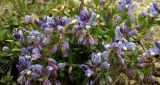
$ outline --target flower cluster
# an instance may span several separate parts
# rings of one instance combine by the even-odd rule
[[[132,11],[137,5],[132,3],[132,0],[120,0],[120,5],[118,7],[118,11],[123,12],[127,11],[128,12]]]
[[[98,15],[97,15],[93,12],[88,12],[86,8],[83,8],[80,13],[80,16],[76,16],[76,18],[78,25],[74,25],[73,30],[73,32],[76,36],[78,40],[78,44],[80,45],[84,45],[88,47],[94,45],[98,43],[98,39],[94,38],[89,31],[91,28],[91,26],[96,26],[96,24],[97,24],[95,20],[96,20]]]
[[[86,69],[85,74],[88,78],[89,77],[95,73],[95,74],[102,69],[109,69],[110,65],[110,64],[107,60],[109,56],[110,55],[105,52],[101,53],[103,54],[99,53],[92,53],[91,57],[91,61],[89,61],[89,64],[82,64],[81,63],[80,68],[85,69]]]
[[[155,17],[159,15],[160,11],[160,10],[157,3],[155,2],[149,5],[149,12],[148,14],[146,10],[143,10],[142,13],[144,16],[152,17]]]
[[[148,63],[152,63],[155,62],[155,58],[158,58],[160,54],[160,41],[157,41],[155,42],[156,48],[151,48],[143,53],[143,56],[145,57],[140,57],[138,60],[138,64],[137,65],[142,68],[143,68],[148,65],[150,64]]]

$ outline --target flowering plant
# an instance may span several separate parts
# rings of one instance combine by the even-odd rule
[[[90,4],[85,4],[83,0],[81,0],[81,4],[76,9],[78,10],[71,10],[74,12],[78,12],[73,15],[68,15],[66,12],[66,15],[47,15],[41,16],[25,15],[23,27],[19,29],[13,29],[13,36],[20,44],[20,52],[18,60],[16,67],[19,72],[19,76],[17,79],[17,84],[33,85],[31,84],[40,85],[64,85],[68,84],[79,85],[83,84],[88,85],[112,85],[121,83],[121,81],[120,76],[127,76],[127,78],[137,80],[139,85],[144,82],[156,84],[156,78],[154,72],[155,69],[154,62],[156,62],[160,54],[160,40],[155,41],[154,47],[148,48],[143,44],[141,38],[145,31],[144,30],[150,29],[152,25],[156,23],[156,18],[158,18],[160,13],[160,9],[155,1],[151,5],[150,3],[148,10],[141,10],[141,12],[137,14],[134,13],[136,9],[139,5],[137,4],[143,1],[123,0],[115,1],[99,0],[95,0],[90,2]],[[9,52],[9,48],[5,46],[1,49],[5,52]],[[127,83],[126,81],[121,84]]]

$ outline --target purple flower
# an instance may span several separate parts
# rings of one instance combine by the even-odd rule
[[[158,13],[154,6],[157,6],[155,4],[151,4],[149,5],[150,15],[151,17],[155,17],[159,14]]]
[[[48,61],[48,66],[54,67],[52,68],[54,69],[50,72],[55,76],[57,76],[57,73],[58,67],[55,60],[51,58],[49,58]]]
[[[19,76],[19,78],[17,80],[18,83],[23,84],[24,83],[26,85],[30,85],[31,78],[29,77],[31,73],[32,72],[28,69],[23,70],[21,72],[21,76]],[[29,75],[29,76],[28,77],[28,75]]]
[[[160,10],[157,3],[155,2],[154,1],[153,6],[158,13],[160,13]]]
[[[27,43],[29,43],[29,44],[34,42],[35,40],[35,36],[27,36]]]
[[[137,0],[138,2],[142,2],[144,0]]]
[[[80,13],[80,16],[76,16],[76,18],[80,25],[80,27],[90,26],[93,25],[91,26],[96,26],[97,23],[95,22],[96,16],[97,15],[93,12],[90,12],[90,13],[86,10],[88,9],[83,8]]]
[[[43,72],[44,67],[43,66],[39,64],[36,64],[32,66],[33,71],[39,74],[42,74]]]
[[[79,34],[78,40],[78,44],[80,44],[84,42],[86,38],[86,36],[82,34],[80,36]]]
[[[29,49],[24,47],[21,49],[21,52],[23,55],[30,54]]]
[[[64,48],[67,50],[69,50],[69,41],[67,40],[63,40],[62,39],[61,44],[63,47]]]
[[[65,58],[69,57],[68,56],[68,50],[64,48],[61,49],[64,59]]]
[[[40,49],[36,47],[37,48],[32,49],[32,60],[36,60],[40,58],[41,58],[41,56]]]
[[[132,68],[128,68],[127,71],[128,76],[130,76],[131,77],[133,73],[133,69]]]
[[[66,63],[59,63],[58,66],[58,68],[64,68],[66,65]]]
[[[135,29],[131,30],[129,30],[131,29],[125,26],[125,25],[121,27],[117,26],[119,27],[116,27],[115,32],[116,38],[118,35],[118,37],[122,36],[121,37],[125,36],[124,37],[128,36],[132,36],[137,34],[138,30],[142,28],[144,25],[142,24],[135,27]]]
[[[47,40],[44,39],[44,38],[40,40],[44,40],[42,41],[44,42],[40,41],[37,40],[35,41],[34,42],[35,47],[39,49],[39,50],[43,50],[41,49],[45,46],[43,45],[49,43],[50,40],[45,39]]]
[[[36,20],[35,18],[34,23],[40,27],[41,27],[41,26],[43,23],[41,20],[37,19]]]
[[[54,47],[51,48],[51,52],[53,53],[57,53],[56,52],[58,48],[58,45],[56,44],[52,46]]]
[[[32,72],[31,75],[32,79],[36,81],[37,79],[37,78],[41,75],[35,72]]]
[[[106,62],[104,62],[99,66],[104,69],[108,69],[110,67],[110,63]]]
[[[156,81],[156,77],[153,75],[148,75],[150,76],[146,77],[146,80],[152,83],[155,83]]]
[[[123,41],[123,37],[119,36],[115,36],[114,38],[114,42],[122,42]]]
[[[13,34],[13,35],[15,38],[16,39],[20,40],[22,36],[20,34],[16,33]]]
[[[46,45],[50,43],[51,41],[52,40],[48,38],[44,38],[42,42],[43,42],[44,45]]]
[[[78,67],[82,68],[89,69],[89,66],[85,64],[82,64]]]
[[[135,29],[131,31],[128,33],[128,36],[132,36],[136,34],[137,34],[137,29]]]
[[[54,68],[51,66],[47,66],[44,70],[45,72],[44,73],[48,76],[49,76],[51,72]]]
[[[107,0],[100,0],[100,4],[104,4],[106,1]]]
[[[105,50],[109,51],[112,47],[110,43],[109,45],[108,43],[104,45]]]
[[[160,50],[160,40],[159,40],[155,42],[155,44]]]
[[[119,57],[118,56],[120,63],[124,66],[126,66],[125,63],[124,59],[122,58],[120,54],[118,55]]]
[[[150,16],[149,15],[145,9],[142,10],[142,15],[146,16]]]
[[[31,22],[31,16],[30,15],[26,15],[25,17],[25,21],[27,24]]]
[[[143,68],[148,64],[144,63],[138,63],[137,66],[141,68]]]
[[[145,63],[146,61],[147,60],[143,57],[139,58],[138,57],[138,62],[141,63]]]
[[[13,32],[13,35],[15,39],[19,40],[23,40],[24,36],[24,30],[20,30],[17,32],[18,31]]]
[[[106,51],[102,52],[101,56],[103,57],[101,58],[107,59],[110,55],[110,51]]]
[[[41,26],[42,29],[49,28],[49,25],[46,23],[42,23]]]
[[[132,1],[130,0],[120,0],[120,5],[118,6],[118,10],[119,12],[123,12],[127,10],[126,9],[130,11],[131,10],[133,10],[136,6],[136,4],[132,4]]]
[[[60,32],[64,32],[64,27],[60,25],[57,26],[57,30],[60,34]]]
[[[134,28],[138,30],[139,30],[144,27],[144,24],[140,24],[141,25],[138,25]]]
[[[149,56],[152,56],[159,55],[160,51],[160,49],[156,48],[152,48],[147,52],[149,52]]]
[[[69,46],[69,41],[67,40],[62,40],[61,43],[62,48],[61,49],[64,59],[65,58],[68,56]]]
[[[49,24],[47,23],[53,22],[52,17],[46,16],[44,16],[44,21],[42,22]]]
[[[131,42],[126,42],[121,45],[122,49],[127,51],[128,50],[134,50],[136,46],[135,43]]]
[[[85,75],[88,77],[89,77],[94,74],[94,71],[92,69],[88,69],[85,71]]]
[[[89,43],[91,46],[97,44],[98,42],[98,40],[93,38],[91,35],[88,37]]]
[[[54,33],[53,32],[53,28],[45,28],[44,31],[47,35]]]
[[[22,75],[18,77],[17,82],[20,84],[22,84],[24,80],[24,76]]]
[[[92,53],[91,58],[92,62],[97,65],[101,63],[102,61],[100,56],[95,53]]]
[[[43,82],[43,85],[52,85],[52,82],[51,84],[50,79],[49,81],[47,77]]]
[[[25,85],[31,85],[30,82],[31,84],[31,80],[29,78],[25,78]]]
[[[94,85],[94,83],[91,79],[90,82],[85,85]]]
[[[31,30],[30,33],[30,35],[34,36],[38,36],[42,34],[41,33],[35,30]]]
[[[119,22],[123,20],[122,19],[120,16],[116,16],[116,20]]]
[[[73,28],[75,30],[79,30],[80,29],[79,25],[74,25]]]
[[[52,17],[46,16],[45,15],[43,21],[39,20],[40,19],[36,19],[35,18],[34,23],[43,29],[51,27],[54,27],[55,25],[52,19]]]
[[[71,19],[67,17],[61,17],[57,16],[59,17],[55,17],[55,24],[57,28],[58,25],[63,26],[69,26],[70,22],[71,24]]]
[[[34,48],[33,50],[32,48],[32,53],[35,54],[40,54],[40,49],[38,48]]]
[[[32,62],[31,58],[29,57],[19,57],[19,65],[16,66],[18,70],[22,71],[20,70],[25,67],[25,68],[30,66]]]

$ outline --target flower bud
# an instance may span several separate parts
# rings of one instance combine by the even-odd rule
[[[144,68],[146,65],[146,63],[138,63],[137,66],[141,68]]]
[[[26,24],[31,23],[31,16],[27,15],[25,17],[25,22],[28,23]]]
[[[97,65],[101,63],[101,57],[95,53],[92,53],[91,58],[92,62]]]
[[[6,52],[10,50],[9,49],[8,46],[3,46],[2,49],[2,51]]]
[[[104,4],[106,1],[107,0],[100,0],[100,4]]]
[[[154,1],[153,5],[155,9],[159,14],[160,12],[160,10],[157,3],[155,2]]]
[[[160,40],[159,40],[155,42],[155,44],[160,50]]]
[[[36,19],[35,18],[34,23],[40,27],[41,27],[42,23],[42,21],[38,19]]]
[[[54,47],[51,48],[51,52],[53,53],[57,53],[56,52],[58,48],[58,45],[56,44],[52,46]]]
[[[47,35],[54,33],[53,32],[53,28],[45,28],[44,31]]]
[[[106,62],[104,62],[99,66],[104,69],[108,69],[110,67],[110,63]]]
[[[17,82],[20,84],[22,84],[24,80],[24,76],[22,75],[18,77]]]
[[[58,66],[59,68],[63,68],[67,65],[64,63],[59,63]]]
[[[102,52],[101,56],[103,57],[101,58],[107,59],[109,57],[110,51],[106,51]]]
[[[128,33],[128,36],[132,36],[137,34],[137,29],[135,29],[133,30]]]
[[[80,26],[78,25],[74,25],[73,29],[75,30],[79,30],[80,28]]]
[[[89,77],[94,74],[94,71],[90,69],[88,69],[85,71],[85,75],[88,77]]]

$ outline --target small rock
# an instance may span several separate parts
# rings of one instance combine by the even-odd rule
[[[129,85],[135,85],[136,81],[134,80],[129,80]]]
[[[156,77],[156,80],[159,85],[160,83],[160,77]]]
[[[160,69],[160,62],[156,62],[154,63],[155,67],[155,68]]]

